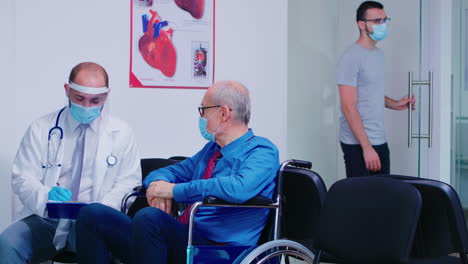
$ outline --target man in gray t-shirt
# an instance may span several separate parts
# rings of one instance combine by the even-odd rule
[[[414,107],[414,98],[404,97],[397,101],[384,95],[385,71],[384,52],[376,47],[377,42],[384,39],[387,35],[387,23],[390,19],[386,17],[383,5],[374,1],[366,1],[361,4],[357,10],[356,20],[360,31],[359,39],[348,48],[342,55],[337,66],[337,84],[339,89],[342,113],[340,120],[340,139],[344,157],[347,177],[361,176],[384,173],[390,173],[390,165],[389,152],[385,137],[384,122],[384,107],[396,110],[405,110],[411,103]]]

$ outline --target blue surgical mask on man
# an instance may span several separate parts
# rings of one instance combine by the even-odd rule
[[[201,134],[206,140],[210,141],[214,141],[214,135],[209,133],[207,130],[207,125],[208,121],[207,119],[203,117],[199,117],[199,129]]]
[[[372,27],[373,29],[373,33],[372,34],[368,33],[371,38],[375,41],[380,41],[386,38],[388,34],[388,30],[386,22],[382,24],[373,25]]]
[[[100,116],[102,106],[85,107],[70,101],[70,112],[73,118],[78,122],[82,124],[89,124],[99,116]]]
[[[216,131],[213,133],[209,133],[207,129],[208,121],[210,119],[219,111],[219,109],[211,115],[208,119],[204,117],[199,117],[199,129],[201,134],[206,140],[211,141],[215,141],[215,135],[214,135]]]

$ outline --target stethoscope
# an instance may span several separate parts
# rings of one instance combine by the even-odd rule
[[[67,107],[63,107],[59,112],[56,119],[55,126],[54,126],[49,130],[48,135],[47,156],[47,161],[45,166],[43,163],[42,168],[49,168],[54,167],[57,160],[58,155],[58,151],[60,148],[62,142],[63,136],[63,130],[59,125],[59,121],[62,113],[65,109]],[[51,146],[51,139],[54,134],[58,134],[59,136],[59,144],[57,148],[56,149],[55,156],[53,161],[52,162],[50,158]],[[106,163],[111,167],[117,164],[117,157],[111,153],[106,159]],[[60,167],[63,165],[59,163],[55,166]]]

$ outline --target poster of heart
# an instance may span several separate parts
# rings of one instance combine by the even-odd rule
[[[130,71],[129,86],[136,88],[172,88],[205,89],[212,85],[214,78],[215,45],[214,38],[215,16],[215,0],[131,0],[131,14]]]

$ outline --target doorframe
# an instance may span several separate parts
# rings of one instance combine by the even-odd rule
[[[453,0],[447,4],[446,0],[427,1],[429,4],[429,20],[431,32],[429,39],[429,49],[431,55],[429,69],[434,72],[434,110],[434,136],[435,140],[432,148],[429,152],[429,178],[436,179],[451,184],[451,133],[451,84],[452,62],[452,10]]]

